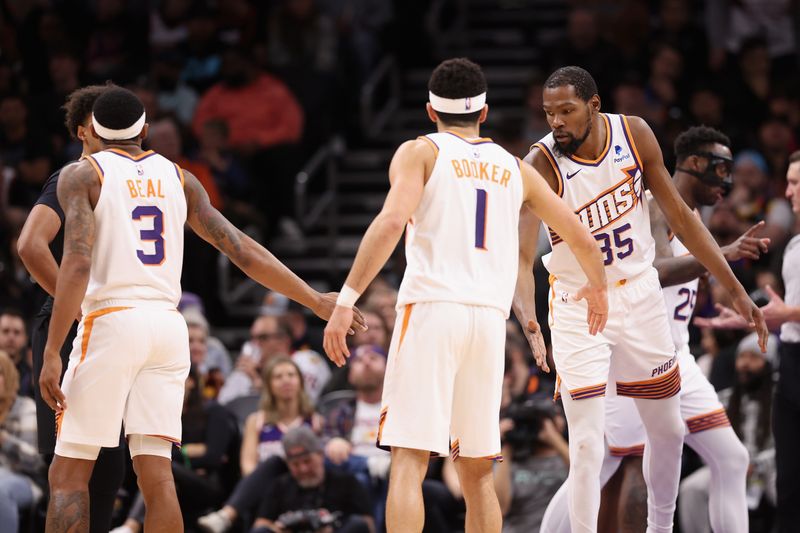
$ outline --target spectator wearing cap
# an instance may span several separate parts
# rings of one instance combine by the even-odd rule
[[[279,477],[271,488],[264,496],[251,533],[260,533],[293,531],[290,523],[303,520],[312,521],[314,516],[321,520],[313,530],[322,530],[329,518],[339,518],[330,530],[339,533],[368,533],[374,531],[374,524],[370,514],[370,495],[351,474],[343,473],[325,464],[322,443],[309,427],[300,427],[286,433],[282,441],[289,472]],[[300,518],[298,511],[305,511],[305,519]]]
[[[719,392],[719,399],[725,407],[732,427],[749,452],[750,466],[747,481],[748,502],[753,530],[768,531],[768,527],[761,530],[758,525],[768,520],[776,501],[776,483],[775,450],[771,427],[773,395],[773,371],[777,359],[778,339],[772,334],[768,340],[767,353],[762,353],[759,347],[757,333],[751,333],[738,343],[735,365],[736,371],[736,381],[734,385]],[[684,479],[680,485],[679,511],[681,530],[685,533],[710,531],[708,509],[710,471],[708,467],[702,467]]]

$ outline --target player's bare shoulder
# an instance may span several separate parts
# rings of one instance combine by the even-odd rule
[[[98,197],[101,185],[102,174],[88,158],[84,159],[71,163],[63,167],[59,175],[57,186],[57,193],[59,201],[66,211],[70,202],[75,200],[76,196],[84,198],[88,197],[95,206]]]
[[[390,180],[395,174],[394,170],[424,167],[425,182],[430,176],[439,153],[437,145],[430,139],[424,136],[415,139],[406,141],[399,146],[394,155],[390,167]]]
[[[559,192],[559,186],[558,179],[552,165],[548,159],[546,154],[540,148],[533,144],[530,149],[529,153],[524,157],[523,162],[532,166],[546,181],[553,191]]]

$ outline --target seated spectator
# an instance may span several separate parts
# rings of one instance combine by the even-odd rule
[[[279,316],[257,316],[251,327],[251,341],[245,344],[239,357],[236,362],[236,367],[227,378],[219,396],[220,403],[227,404],[237,398],[261,393],[261,371],[270,360],[279,355],[291,356],[301,370],[306,390],[313,403],[317,398],[330,377],[330,369],[323,358],[318,354],[310,350],[292,351],[292,332],[286,321]]]
[[[173,447],[172,469],[181,510],[187,523],[191,525],[202,512],[221,503],[230,484],[234,447],[238,445],[238,433],[235,421],[230,413],[214,401],[204,400],[202,393],[203,383],[197,368],[193,366],[187,378],[182,419],[183,428],[181,447]],[[123,525],[115,529],[111,533],[137,533],[143,529],[145,508],[143,499],[140,493],[134,501],[127,519]]]
[[[202,128],[210,119],[223,119],[229,128],[231,145],[236,149],[252,152],[281,144],[293,144],[300,141],[303,131],[303,111],[295,98],[283,82],[276,78],[257,70],[246,55],[238,50],[231,48],[224,53],[221,71],[222,80],[211,87],[200,99],[193,122],[194,135],[199,138],[202,134]]]
[[[183,63],[183,58],[177,51],[169,50],[159,54],[153,63],[152,74],[157,90],[158,105],[163,112],[173,113],[183,126],[188,126],[191,122],[198,99],[197,92],[191,87],[181,80],[181,70]]]
[[[18,375],[17,383],[18,387],[18,393],[22,396],[33,398],[32,363],[29,356],[27,330],[23,315],[16,309],[5,309],[0,314],[0,349],[14,362]]]
[[[240,458],[241,472],[244,477],[250,474],[258,464],[275,455],[282,455],[280,441],[283,435],[292,428],[304,425],[319,424],[313,419],[314,411],[313,405],[304,390],[301,371],[297,363],[285,356],[278,356],[270,361],[264,369],[262,380],[263,388],[259,409],[247,417],[244,431]]]
[[[30,398],[18,396],[19,376],[13,362],[5,352],[0,351],[0,522],[4,531],[18,531],[19,517],[20,511],[31,507],[42,497],[42,488],[45,484],[45,465],[37,449],[35,402]]]
[[[266,366],[263,377],[264,389],[259,409],[247,418],[241,447],[240,464],[243,477],[221,509],[200,518],[197,523],[206,531],[222,533],[230,529],[237,519],[246,519],[256,508],[265,490],[286,470],[281,439],[285,433],[293,428],[310,426],[317,428],[322,426],[322,421],[314,414],[313,407],[303,389],[298,365],[286,356],[275,356]]]
[[[352,475],[339,472],[332,468],[325,466],[321,441],[308,427],[301,427],[288,432],[281,440],[290,473],[280,476],[264,497],[251,533],[274,533],[297,530],[308,530],[317,531],[326,529],[338,533],[374,533],[374,526],[370,513],[370,495]]]
[[[720,400],[725,407],[733,428],[749,452],[750,460],[747,481],[748,506],[751,513],[751,531],[769,531],[769,527],[757,526],[763,515],[753,515],[757,510],[773,509],[776,502],[776,488],[775,452],[771,426],[773,382],[773,365],[777,358],[778,338],[770,334],[766,354],[761,354],[756,333],[751,333],[738,344],[736,359],[736,382],[733,387],[719,391]],[[708,467],[703,467],[683,479],[680,486],[679,511],[681,530],[685,533],[710,531],[708,506],[709,496],[710,471]]]
[[[226,205],[230,210],[228,199],[247,200],[247,194],[249,177],[244,167],[235,154],[231,151],[229,146],[230,134],[227,123],[221,119],[211,119],[202,125],[202,131],[198,139],[199,143],[199,150],[196,158],[208,165],[211,170],[215,183],[226,199]],[[233,209],[238,213],[245,208],[241,205]],[[248,210],[245,214],[250,214]]]
[[[209,325],[201,311],[196,308],[187,308],[182,313],[188,326],[190,342],[190,355],[192,364],[196,366],[201,376],[205,378],[212,370],[218,370],[224,379],[232,371],[232,364],[227,352],[218,340],[212,346],[209,335]]]

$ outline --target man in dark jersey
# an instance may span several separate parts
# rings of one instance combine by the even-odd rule
[[[21,232],[18,242],[19,255],[28,271],[48,296],[32,325],[32,343],[37,423],[38,443],[39,451],[48,463],[53,459],[56,436],[54,411],[43,401],[38,383],[52,310],[58,272],[63,246],[63,229],[65,216],[57,197],[57,185],[60,173],[59,169],[48,179]],[[125,467],[124,448],[120,446],[101,449],[90,483],[90,533],[107,533],[110,529],[115,497],[124,477]],[[114,85],[110,84],[84,87],[70,94],[64,106],[66,112],[65,123],[72,138],[82,141],[82,157],[104,149],[99,139],[89,134],[93,104],[98,97]],[[66,369],[77,327],[75,322],[61,350],[62,372]]]

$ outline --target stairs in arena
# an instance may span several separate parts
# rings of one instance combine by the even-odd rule
[[[364,231],[381,208],[389,187],[388,170],[392,155],[399,144],[433,130],[423,106],[427,100],[427,82],[432,67],[403,69],[399,73],[399,91],[396,107],[380,131],[356,147],[345,147],[331,163],[333,197],[323,215],[308,225],[303,225],[303,239],[284,237],[272,243],[271,248],[288,266],[320,290],[337,290],[349,270]],[[568,8],[562,0],[464,0],[454,14],[451,10],[437,14],[440,21],[453,20],[452,26],[436,33],[436,54],[439,58],[467,56],[481,64],[486,74],[489,87],[490,118],[482,129],[482,135],[492,137],[499,133],[494,127],[505,117],[523,117],[527,85],[543,58],[543,49],[563,35]],[[395,257],[387,266],[387,271],[402,273],[402,260]],[[309,207],[325,198],[325,192],[309,195]],[[326,176],[316,175],[317,183],[324,182]]]

